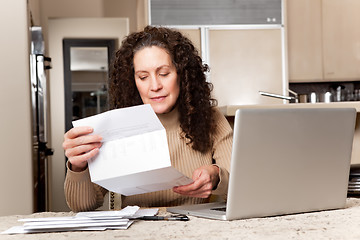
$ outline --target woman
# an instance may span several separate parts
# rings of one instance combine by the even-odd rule
[[[206,81],[205,73],[208,69],[207,65],[203,65],[202,61],[190,40],[177,31],[166,28],[148,26],[143,31],[131,34],[123,40],[121,48],[117,51],[112,67],[109,85],[109,102],[112,109],[132,106],[142,104],[150,104],[164,126],[166,131],[172,165],[181,172],[194,180],[193,184],[175,187],[173,189],[132,196],[122,197],[122,206],[135,205],[146,207],[153,207],[203,203],[209,200],[210,195],[226,195],[229,175],[229,170],[232,141],[232,130],[225,118],[215,107],[216,101],[211,96],[212,85]],[[87,165],[87,161],[101,150],[101,136],[87,135],[94,130],[88,127],[76,127],[65,133],[63,147],[68,158],[68,169],[65,184],[65,194],[68,205],[74,211],[86,211],[93,210],[102,205],[107,190],[91,182]]]

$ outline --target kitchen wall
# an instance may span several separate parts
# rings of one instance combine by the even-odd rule
[[[43,26],[45,42],[47,40],[48,22],[49,19],[60,18],[73,18],[96,17],[101,18],[105,17],[107,18],[120,17],[129,19],[129,25],[130,33],[145,26],[145,17],[148,14],[144,11],[147,0],[60,0],[29,0],[29,4],[31,5],[31,11],[33,12],[34,24]]]
[[[0,215],[25,214],[33,213],[33,197],[31,153],[31,123],[30,100],[29,59],[29,48],[27,0],[8,0],[5,5],[2,0],[0,10],[0,28],[2,32],[0,40],[0,50],[1,54],[0,67],[0,79],[1,83],[0,106],[1,111],[0,124],[0,130],[1,134],[0,143],[0,162],[1,166],[0,171],[0,187],[1,191],[0,204]]]

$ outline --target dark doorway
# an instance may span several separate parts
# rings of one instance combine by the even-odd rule
[[[72,126],[72,121],[78,119],[97,114],[108,110],[108,95],[107,91],[108,87],[109,69],[110,63],[114,54],[117,41],[114,39],[63,39],[64,71],[65,106],[65,131],[68,131]]]

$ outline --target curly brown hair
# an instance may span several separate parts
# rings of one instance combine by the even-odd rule
[[[188,144],[192,144],[193,149],[204,153],[210,150],[213,142],[212,137],[216,126],[214,120],[213,108],[217,103],[215,99],[211,98],[212,84],[206,81],[205,73],[209,71],[208,66],[202,62],[198,52],[189,39],[176,30],[162,27],[147,26],[143,31],[130,34],[122,41],[121,48],[116,52],[111,68],[109,87],[109,103],[111,109],[127,107],[141,104],[143,103],[135,84],[133,59],[136,52],[146,47],[156,46],[164,49],[169,54],[176,69],[178,77],[180,80],[180,93],[176,104],[179,111],[179,119],[183,137],[187,139]]]

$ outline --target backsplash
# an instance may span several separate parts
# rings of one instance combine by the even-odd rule
[[[360,101],[360,81],[358,82],[332,82],[310,83],[290,83],[288,88],[295,92],[299,95],[300,102],[330,102],[353,101]]]

